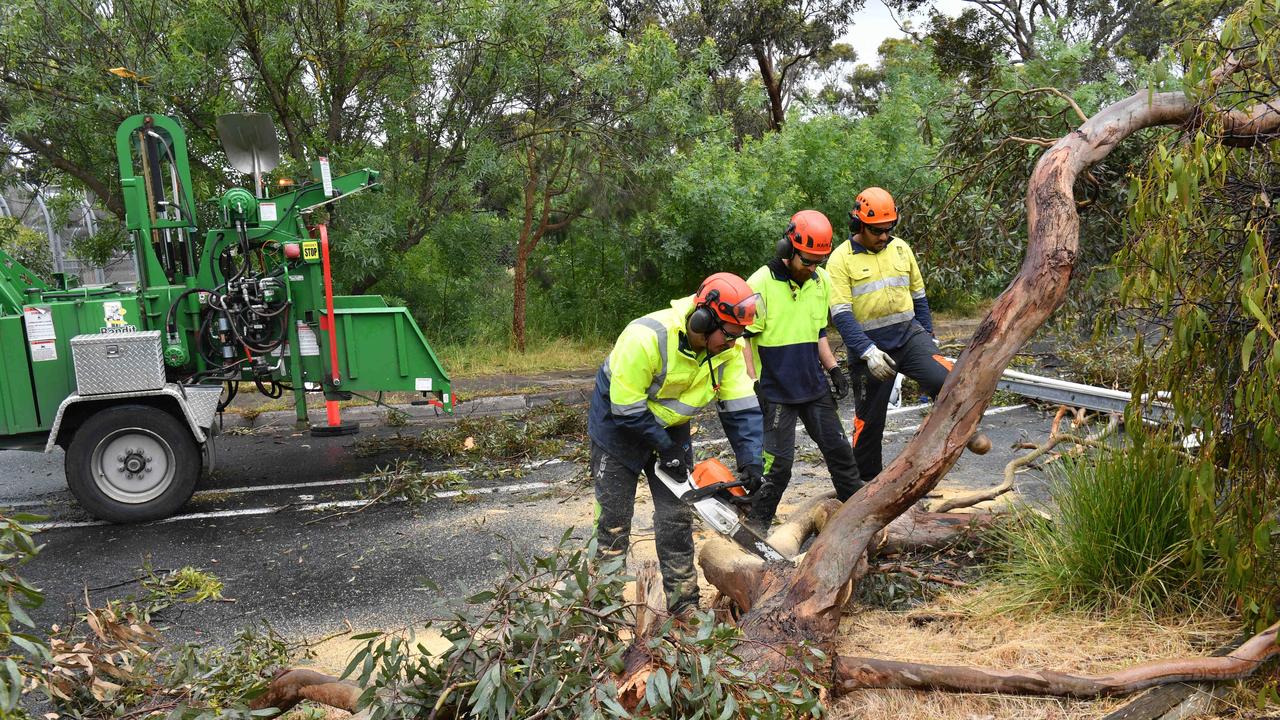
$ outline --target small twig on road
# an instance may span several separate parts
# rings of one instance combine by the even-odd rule
[[[150,576],[151,575],[143,574],[130,579],[111,584],[100,586],[90,587],[86,587],[86,591],[90,591],[94,592],[116,588],[131,584],[138,583],[142,580]]]
[[[344,619],[343,622],[346,628],[309,642],[303,641],[300,646],[307,648],[312,648],[320,645],[332,639],[346,635],[351,635],[355,634],[355,630],[351,624],[349,619]]]

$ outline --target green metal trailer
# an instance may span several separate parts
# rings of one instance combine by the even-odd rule
[[[314,434],[346,434],[355,428],[341,424],[336,403],[354,392],[406,391],[420,393],[446,412],[452,412],[451,382],[407,309],[387,306],[381,297],[333,295],[329,232],[323,220],[327,206],[353,194],[379,190],[379,173],[367,168],[334,177],[325,158],[316,159],[309,179],[272,196],[263,177],[279,163],[275,130],[265,114],[238,114],[218,118],[219,133],[230,164],[253,177],[254,191],[233,187],[219,196],[217,226],[201,229],[197,223],[185,137],[177,122],[162,115],[128,117],[117,130],[116,144],[126,216],[139,272],[136,288],[82,287],[63,274],[47,282],[0,251],[0,449],[65,450],[67,484],[81,505],[97,517],[122,523],[170,516],[189,499],[202,473],[212,463],[216,416],[246,385],[275,398],[291,392],[299,422],[307,422],[307,393],[322,393],[329,421],[311,428]]]

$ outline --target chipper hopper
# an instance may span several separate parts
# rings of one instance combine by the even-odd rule
[[[126,217],[138,269],[136,287],[84,286],[62,274],[46,282],[0,251],[0,448],[64,451],[67,483],[80,504],[96,517],[120,523],[170,516],[190,498],[202,473],[212,465],[216,415],[247,387],[275,398],[291,393],[299,422],[307,422],[307,393],[324,394],[327,420],[312,427],[313,434],[343,434],[355,429],[340,422],[337,401],[358,393],[404,391],[420,393],[447,413],[453,409],[449,379],[408,310],[388,306],[381,297],[333,295],[331,243],[341,242],[326,227],[330,205],[354,194],[379,190],[379,173],[366,169],[334,176],[325,157],[315,160],[309,177],[272,196],[264,176],[280,162],[275,130],[266,114],[239,114],[220,117],[217,126],[229,163],[252,177],[254,189],[231,188],[217,198],[212,227],[200,228],[184,134],[175,120],[159,115],[132,115],[117,129],[116,144]]]

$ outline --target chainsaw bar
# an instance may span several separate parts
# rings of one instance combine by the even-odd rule
[[[787,558],[768,543],[766,539],[741,522],[741,517],[735,507],[727,501],[715,496],[698,497],[698,490],[691,477],[683,481],[676,480],[654,463],[652,467],[656,477],[678,498],[691,506],[704,522],[719,534],[729,539],[748,552],[769,562],[789,562]]]

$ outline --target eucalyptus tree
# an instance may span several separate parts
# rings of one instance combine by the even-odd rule
[[[601,197],[615,191],[650,161],[664,158],[699,130],[706,120],[699,108],[708,66],[714,61],[705,51],[683,57],[670,35],[654,24],[628,39],[599,23],[598,6],[590,0],[538,0],[525,3],[519,14],[520,33],[502,46],[499,55],[504,77],[501,98],[506,130],[494,139],[505,151],[508,182],[517,188],[508,212],[520,222],[513,267],[514,289],[512,335],[517,347],[524,350],[529,260],[540,242],[549,235],[566,231],[578,219],[591,216]]]

